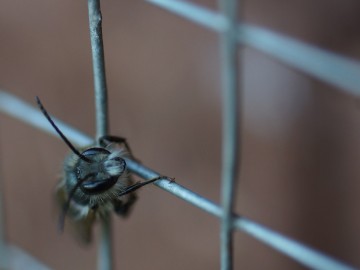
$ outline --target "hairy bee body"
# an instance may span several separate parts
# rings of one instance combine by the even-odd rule
[[[36,97],[37,104],[48,121],[66,144],[72,151],[65,159],[62,177],[56,188],[56,199],[60,209],[60,218],[59,222],[60,230],[63,231],[66,216],[68,216],[74,229],[74,235],[84,243],[91,243],[92,227],[96,219],[104,217],[113,211],[119,215],[125,217],[129,214],[131,207],[137,198],[134,192],[140,188],[162,178],[166,178],[173,182],[173,179],[163,176],[156,177],[142,182],[134,183],[133,179],[127,171],[125,158],[131,158],[131,151],[125,139],[120,137],[110,136],[104,136],[100,138],[97,143],[81,149],[76,149],[56,125],[49,115],[38,97]]]
[[[129,158],[130,154],[128,149],[121,145],[122,138],[106,136],[118,142],[112,142],[107,139],[100,139],[100,148],[93,145],[78,150],[85,156],[91,158],[92,163],[88,163],[72,152],[65,158],[62,178],[58,184],[56,190],[56,198],[61,210],[67,207],[66,215],[70,218],[75,235],[84,243],[89,243],[91,240],[91,228],[96,219],[103,217],[113,211],[119,215],[125,217],[129,214],[131,207],[136,200],[135,193],[119,195],[129,187],[135,184],[131,176],[127,171],[124,158]],[[81,179],[85,179],[89,174],[91,177],[76,189],[76,187]],[[87,183],[89,188],[87,189],[82,186]],[[98,186],[94,185],[94,182],[98,182]],[[72,196],[69,196],[73,190]]]

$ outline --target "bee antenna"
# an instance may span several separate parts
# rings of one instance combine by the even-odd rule
[[[95,174],[96,173],[92,173],[83,179],[79,180],[76,184],[71,190],[69,194],[69,196],[64,206],[63,207],[61,214],[60,214],[58,227],[60,232],[63,232],[64,230],[65,222],[65,218],[67,213],[69,209],[71,200],[74,195],[76,191],[84,181],[85,181],[89,178],[94,176]]]
[[[43,105],[38,96],[36,96],[36,100],[39,107],[42,112],[47,119],[55,130],[60,136],[62,139],[73,152],[74,153],[80,158],[85,161],[89,163],[93,162],[88,158],[81,154],[71,143],[65,136],[61,131],[56,125],[47,112]]]

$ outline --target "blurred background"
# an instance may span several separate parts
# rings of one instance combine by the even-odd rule
[[[241,49],[243,97],[243,140],[241,173],[237,190],[236,212],[358,267],[360,263],[358,252],[360,248],[360,219],[358,206],[360,202],[360,104],[358,99],[286,66],[252,49]],[[178,183],[218,203],[220,190],[221,99],[218,36],[212,32],[142,1],[110,1],[102,1],[103,27],[110,111],[111,134],[127,137],[135,155],[147,166],[175,178]],[[93,85],[87,9],[87,1],[56,0],[0,0],[0,87],[35,105],[34,96],[39,95],[50,113],[86,133],[94,135],[94,116]],[[56,227],[57,216],[53,208],[52,194],[59,177],[64,157],[68,151],[63,142],[0,113],[0,155],[6,218],[7,240],[25,250],[53,269],[96,269],[96,244],[83,248],[67,232],[60,236]],[[211,216],[153,186],[148,186],[139,192],[139,200],[130,219],[114,218],[114,234],[116,269],[219,269],[219,222]],[[360,2],[356,0],[331,1],[327,0],[260,1],[260,0],[241,1],[244,21],[280,32],[351,58],[360,59]],[[235,269],[305,269],[293,261],[240,232],[235,233]],[[192,1],[216,10],[217,2],[208,0]]]

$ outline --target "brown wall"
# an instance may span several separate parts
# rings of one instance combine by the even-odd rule
[[[263,54],[248,48],[244,50],[243,68],[244,100],[244,139],[241,179],[238,186],[237,212],[359,267],[360,223],[358,208],[360,201],[359,163],[360,157],[360,107],[357,98],[344,94],[339,90],[287,67]],[[176,179],[181,184],[217,202],[219,198],[221,119],[221,94],[219,90],[218,37],[211,32],[141,1],[102,1],[107,72],[111,115],[111,133],[127,137],[135,154],[144,164]],[[34,104],[34,96],[39,95],[51,113],[88,134],[94,134],[94,119],[91,59],[88,34],[86,1],[1,0],[0,7],[0,87]],[[57,233],[51,198],[67,148],[58,140],[6,116],[0,114],[1,158],[6,208],[8,239],[26,250],[54,269],[95,269],[96,248],[82,249],[66,232],[63,236]],[[126,222],[116,218],[114,239],[117,269],[219,269],[218,220],[154,187],[147,187],[140,191],[140,199],[132,216]],[[359,16],[360,4],[358,0],[331,1],[327,0],[308,1],[250,0],[242,2],[245,21],[270,28],[353,58],[360,58]],[[241,233],[236,232],[236,269],[304,269],[296,263]],[[195,1],[215,8],[215,1]]]

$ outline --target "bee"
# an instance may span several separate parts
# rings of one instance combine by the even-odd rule
[[[124,217],[128,216],[133,205],[137,199],[137,197],[134,191],[163,177],[159,177],[142,182],[135,183],[127,170],[125,158],[132,158],[132,154],[129,146],[125,138],[113,136],[104,136],[98,139],[97,143],[86,147],[77,149],[73,145],[60,130],[49,115],[38,97],[36,97],[37,104],[44,115],[49,122],[62,139],[71,150],[71,151],[65,159],[62,176],[56,188],[55,197],[60,208],[59,227],[60,231],[64,230],[65,219],[66,215],[72,222],[73,231],[76,237],[83,243],[87,244],[91,242],[92,238],[92,228],[95,221],[99,218],[103,218],[113,211],[118,215]]]

